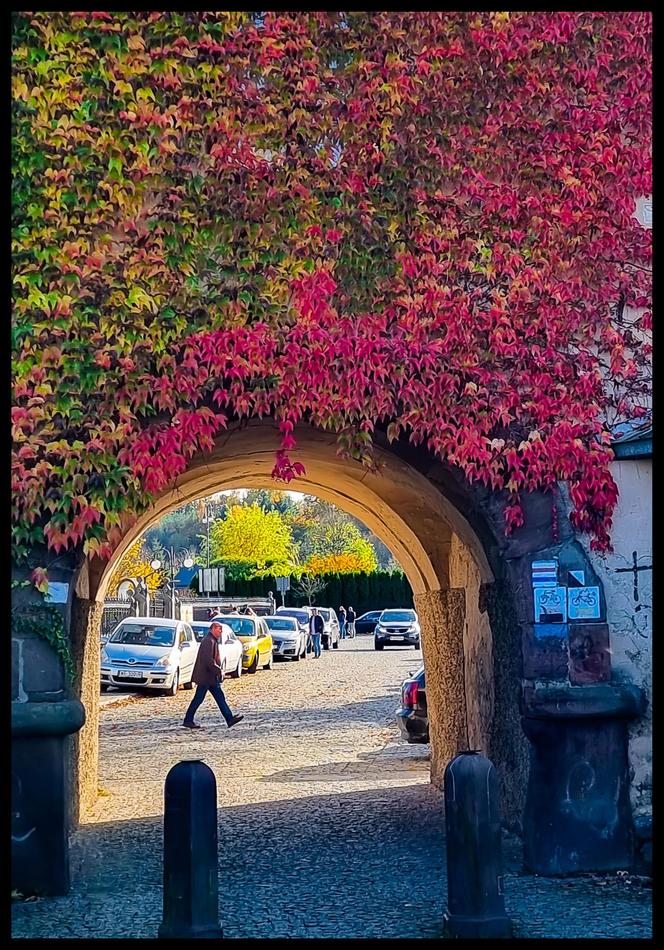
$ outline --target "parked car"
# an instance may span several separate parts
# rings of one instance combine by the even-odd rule
[[[396,712],[397,721],[402,737],[410,743],[424,743],[429,742],[429,728],[424,666],[402,683],[401,692],[401,705]]]
[[[340,628],[338,618],[333,608],[318,607],[317,610],[322,617],[324,622],[324,630],[321,639],[321,643],[324,649],[329,649],[331,645],[334,649],[338,649],[340,640]]]
[[[226,614],[211,618],[228,625],[243,645],[243,669],[249,673],[255,673],[260,665],[265,669],[271,669],[273,662],[273,643],[271,633],[265,622],[264,618],[253,615]]]
[[[275,659],[280,657],[297,661],[306,658],[307,636],[307,631],[299,624],[297,619],[283,614],[268,616],[264,618],[272,636],[273,644],[273,654]]]
[[[177,620],[136,616],[125,618],[118,624],[101,651],[101,691],[105,692],[111,685],[121,687],[132,686],[159,690],[169,695],[175,695],[180,685],[190,689],[192,685],[191,675],[198,650],[198,645],[190,625]]]
[[[243,665],[243,645],[231,629],[222,629],[219,645],[220,657],[222,668],[230,677],[237,678],[241,676]],[[199,644],[208,633],[211,621],[195,621],[190,624],[196,640]]]
[[[309,624],[313,609],[307,606],[301,607],[293,607],[279,606],[274,615],[290,617],[296,619],[304,634],[306,646],[306,653],[310,653],[312,649],[309,634]]]
[[[412,645],[416,649],[420,649],[420,626],[416,612],[411,609],[389,609],[382,611],[374,631],[374,645],[376,650],[381,650],[387,645]]]
[[[355,621],[355,626],[356,634],[373,634],[379,618],[382,612],[381,609],[364,613]]]

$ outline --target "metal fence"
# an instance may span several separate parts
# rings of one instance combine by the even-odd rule
[[[109,598],[105,600],[102,614],[101,627],[100,631],[101,635],[106,636],[110,635],[117,624],[126,617],[131,616],[133,610],[131,601],[117,598]]]

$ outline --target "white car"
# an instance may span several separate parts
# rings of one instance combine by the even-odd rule
[[[282,615],[271,615],[264,618],[272,636],[274,658],[281,657],[298,661],[306,658],[307,637],[307,630],[293,617]]]
[[[105,692],[111,685],[119,687],[133,686],[143,688],[158,689],[174,696],[179,687],[192,688],[192,674],[198,646],[190,625],[182,621],[160,618],[138,616],[125,618],[120,622],[101,650],[101,691]]]
[[[224,673],[238,679],[242,673],[243,644],[235,635],[230,626],[222,621],[217,621],[222,623],[222,632],[219,643],[220,659]],[[193,621],[191,625],[196,639],[199,645],[209,631],[211,621]]]
[[[334,649],[338,649],[340,640],[340,628],[338,619],[335,611],[331,608],[318,607],[317,610],[322,617],[324,622],[324,629],[321,640],[323,648],[327,650],[331,645]]]

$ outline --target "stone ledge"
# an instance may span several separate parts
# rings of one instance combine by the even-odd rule
[[[630,684],[620,685],[599,684],[595,685],[563,686],[527,686],[523,688],[522,703],[522,713],[524,717],[535,719],[619,718],[636,718],[643,714],[646,704],[644,692],[637,686]]]
[[[13,737],[33,737],[63,735],[67,735],[77,731],[85,724],[85,710],[82,704],[77,700],[66,700],[58,702],[12,702],[12,725],[11,729]]]

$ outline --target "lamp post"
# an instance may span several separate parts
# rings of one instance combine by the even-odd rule
[[[209,499],[205,498],[204,500],[205,510],[204,520],[206,527],[206,566],[209,570],[210,564],[210,532],[211,510]]]
[[[165,551],[168,556],[169,574],[170,574],[171,602],[171,618],[175,620],[175,588],[174,584],[175,564],[175,552],[173,547]],[[151,563],[151,567],[156,571],[160,569],[162,565],[160,559],[154,559]],[[189,568],[193,566],[194,562],[192,558],[186,556],[183,562],[184,567]],[[182,554],[187,552],[178,552]]]

